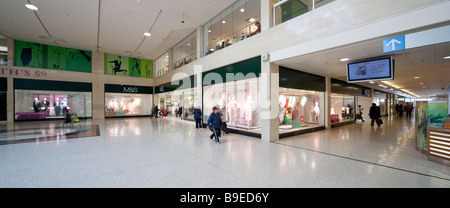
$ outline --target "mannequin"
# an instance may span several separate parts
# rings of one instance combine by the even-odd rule
[[[60,116],[61,108],[61,103],[59,99],[60,98],[56,98],[56,100],[54,104],[55,114],[55,116],[59,117]]]
[[[48,100],[47,102],[47,98],[44,98],[44,99],[41,106],[41,111],[45,112],[45,115],[48,116],[48,111],[50,104]]]
[[[315,106],[313,111],[314,115],[313,114],[314,122],[317,122],[319,120],[320,110],[319,103],[315,103]]]
[[[40,102],[38,98],[35,98],[33,104],[34,113],[35,112],[40,112],[40,108],[41,106]]]
[[[63,115],[65,116],[67,113],[69,109],[69,104],[67,98],[64,98],[62,102],[61,100],[61,106],[63,110]]]
[[[239,118],[239,109],[237,105],[237,100],[236,102],[235,97],[232,97],[231,112],[232,112],[231,116],[232,122],[235,126],[238,122]]]
[[[245,118],[247,122],[247,128],[251,127],[250,126],[251,121],[252,123],[252,106],[253,102],[252,99],[252,95],[249,95],[247,98],[247,100],[245,106]]]

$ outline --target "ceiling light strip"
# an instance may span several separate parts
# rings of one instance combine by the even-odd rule
[[[151,31],[153,27],[157,21],[163,10],[161,9],[155,19],[150,27],[150,30],[149,28],[148,33],[152,34],[151,33]],[[137,51],[141,46],[147,37],[148,36],[144,36],[143,40],[141,42],[138,46],[134,51],[134,52],[138,52]]]

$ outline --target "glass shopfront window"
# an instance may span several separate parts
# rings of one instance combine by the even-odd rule
[[[173,59],[173,64],[174,68],[172,69],[176,69],[192,62],[196,60],[197,58],[197,38],[196,31],[192,33],[187,37],[179,43],[173,47]]]
[[[8,54],[7,39],[5,38],[1,38],[0,36],[0,65],[3,66],[7,66],[8,64],[8,59],[7,52]]]
[[[169,116],[183,117],[183,119],[194,120],[193,111],[194,113],[194,108],[199,106],[198,100],[198,96],[195,88],[190,89],[182,90],[158,94],[158,107],[160,111],[167,110]]]
[[[313,10],[323,6],[334,1],[335,0],[282,0],[275,4],[274,5],[274,24],[275,26],[290,20]]]
[[[236,43],[246,39],[261,32],[260,17],[261,19],[261,4],[260,0],[239,0],[203,26],[204,40],[204,55],[208,55]]]
[[[169,56],[167,51],[166,53],[161,56],[155,61],[156,65],[156,77],[158,77],[162,76],[167,73],[168,73],[169,69]]]
[[[105,117],[130,116],[140,116],[151,115],[152,99],[152,94],[135,94],[113,93],[105,93]]]
[[[46,119],[57,118],[64,118],[67,113],[72,113],[77,114],[81,118],[88,118],[92,117],[92,93],[90,92],[57,91],[31,90],[15,90],[15,120],[22,120]]]
[[[212,111],[213,107],[218,107],[222,115],[222,121],[227,123],[228,127],[233,127],[246,130],[255,129],[260,127],[260,118],[259,97],[259,78],[248,79],[226,83],[217,84],[209,86],[204,86],[203,91],[204,96],[203,101],[204,103],[203,118],[206,123]]]
[[[332,124],[350,121],[354,121],[355,119],[355,96],[351,95],[339,94],[332,93],[331,96],[331,122]]]
[[[283,133],[285,131],[301,129],[313,128],[321,126],[324,126],[324,93],[320,92],[303,90],[291,89],[284,88],[280,90],[279,104],[279,113],[280,133]]]

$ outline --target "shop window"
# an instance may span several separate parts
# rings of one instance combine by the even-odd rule
[[[239,0],[203,26],[204,40],[204,55],[208,55],[224,48],[230,46],[246,39],[261,32],[260,17],[261,19],[261,2],[258,0]]]
[[[136,116],[151,115],[152,98],[152,94],[136,94],[114,93],[105,93],[105,117],[130,116]]]
[[[190,34],[190,35],[173,47],[172,51],[173,57],[173,69],[176,69],[192,62],[196,60],[197,58],[197,38],[196,31]]]
[[[321,126],[324,126],[324,93],[314,91],[300,90],[284,88],[280,90],[279,105],[279,115],[280,133],[287,132],[293,130],[313,128]]]
[[[158,105],[159,110],[166,110],[168,116],[182,117],[183,119],[194,120],[194,116],[193,112],[195,107],[199,107],[198,99],[198,95],[195,89],[197,88],[193,88],[191,89],[179,90],[171,92],[163,93],[159,94],[158,97],[159,102]]]
[[[161,56],[157,59],[156,60],[156,77],[159,77],[165,75],[169,70],[169,55],[167,51],[166,53]]]
[[[90,92],[57,91],[31,90],[15,90],[15,120],[37,120],[57,118],[63,118],[68,113],[72,113],[77,114],[81,118],[92,118],[92,93]]]
[[[203,118],[206,123],[212,111],[213,107],[218,107],[222,116],[222,121],[227,123],[228,127],[237,128],[247,130],[254,130],[260,128],[260,118],[259,95],[259,89],[258,84],[259,78],[252,78],[250,79],[237,81],[212,85],[210,86],[205,86],[203,90],[204,98],[203,97],[204,105],[204,114]]]
[[[7,66],[8,64],[8,60],[7,55],[8,51],[7,44],[7,39],[5,38],[1,38],[0,36],[0,65],[3,66]]]
[[[285,22],[302,15],[308,12],[323,6],[334,1],[335,0],[283,0],[274,5],[274,25],[278,25]]]
[[[332,93],[331,98],[331,122],[332,124],[345,122],[350,121],[354,121],[355,119],[355,97],[351,95],[339,94]]]

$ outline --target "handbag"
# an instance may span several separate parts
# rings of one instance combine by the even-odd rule
[[[380,125],[383,124],[384,124],[382,119],[378,119],[378,121]]]

